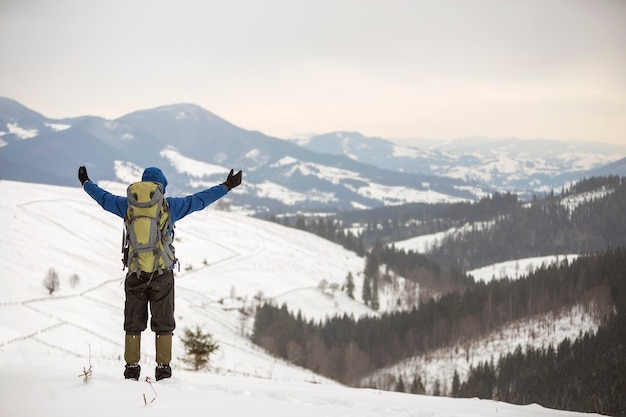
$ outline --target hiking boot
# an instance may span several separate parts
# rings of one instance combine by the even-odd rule
[[[169,364],[158,364],[155,369],[155,377],[156,381],[158,381],[165,378],[170,378],[172,374],[171,368]]]
[[[132,364],[126,364],[125,367],[124,375],[125,379],[129,379],[138,380],[140,375],[141,369],[140,365],[138,363],[134,363]]]

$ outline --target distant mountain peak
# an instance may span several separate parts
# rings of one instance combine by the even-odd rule
[[[129,113],[119,118],[122,119],[132,119],[148,115],[154,117],[166,118],[168,119],[182,121],[196,121],[210,119],[212,118],[225,121],[202,107],[194,104],[186,103],[180,103],[174,104],[160,106],[150,109],[139,110],[134,112]]]

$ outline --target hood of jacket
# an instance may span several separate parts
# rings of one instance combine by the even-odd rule
[[[162,184],[163,192],[165,194],[167,184],[167,180],[160,168],[154,167],[149,167],[144,170],[142,177],[142,181],[150,181]]]

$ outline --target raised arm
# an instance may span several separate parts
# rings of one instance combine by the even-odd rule
[[[226,181],[223,183],[185,197],[169,197],[167,198],[172,218],[172,223],[195,211],[198,211],[203,209],[225,195],[233,188],[241,184],[242,180],[242,170],[235,174],[233,169],[231,170]]]
[[[123,218],[126,213],[128,204],[127,197],[114,195],[107,191],[101,188],[89,179],[86,168],[81,166],[78,172],[78,177],[84,189],[103,209]]]

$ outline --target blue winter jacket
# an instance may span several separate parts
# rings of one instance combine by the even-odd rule
[[[166,197],[170,210],[171,221],[174,223],[178,220],[195,211],[201,210],[217,200],[227,194],[227,186],[220,184],[194,194],[183,197]],[[114,195],[100,187],[91,181],[84,182],[84,190],[104,209],[122,218],[126,215],[128,204],[127,197]],[[152,181],[162,184],[164,193],[167,185],[167,180],[159,168],[146,168],[143,174],[142,181]]]

